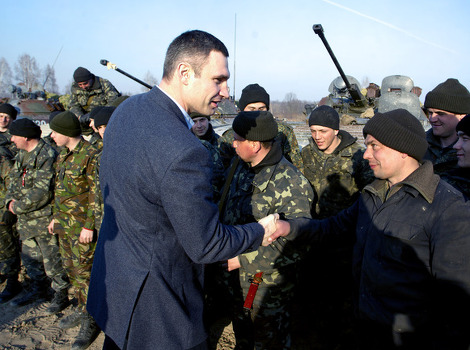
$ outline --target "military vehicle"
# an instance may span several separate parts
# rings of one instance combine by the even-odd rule
[[[18,115],[17,118],[27,118],[31,119],[40,126],[48,124],[49,116],[52,111],[63,111],[64,107],[59,100],[59,96],[55,95],[50,95],[49,98],[43,90],[37,90],[33,92],[25,91],[19,86],[11,85],[9,89],[10,97],[0,99],[0,103],[8,103],[15,107],[18,111]]]

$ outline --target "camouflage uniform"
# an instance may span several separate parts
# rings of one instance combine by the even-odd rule
[[[17,154],[18,150],[16,146],[11,140],[11,135],[8,130],[4,132],[0,132],[0,146],[5,147],[13,154],[13,156]]]
[[[282,238],[267,247],[261,247],[256,251],[240,255],[239,283],[243,292],[242,300],[234,285],[234,327],[238,349],[253,349],[253,343],[256,349],[290,349],[290,305],[295,282],[295,263],[301,258],[302,249]],[[233,177],[222,216],[222,222],[226,224],[243,224],[256,221],[272,213],[279,213],[283,218],[309,217],[314,194],[308,181],[294,166],[283,157],[279,144],[274,143],[271,150],[261,163],[250,169],[245,162],[240,162]],[[263,280],[257,292],[250,315],[246,315],[242,307],[250,286],[250,281],[257,272],[263,272]]]
[[[89,143],[97,149],[100,150],[102,150],[103,146],[103,141],[101,137],[98,133],[94,132],[91,136],[89,140]]]
[[[112,84],[108,80],[95,76],[92,88],[88,91],[79,87],[77,83],[73,83],[71,89],[71,94],[68,109],[78,117],[90,112],[95,107],[108,105],[120,96],[120,94]]]
[[[20,248],[18,235],[14,225],[8,225],[3,222],[0,222],[0,283],[7,279],[17,280],[20,270]],[[5,208],[4,201],[9,181],[9,173],[13,166],[12,154],[6,147],[0,147],[0,215],[4,216]]]
[[[280,143],[284,157],[298,168],[302,173],[303,169],[303,165],[299,147],[293,128],[286,124],[278,121],[277,123],[278,127],[278,134],[275,138],[275,142]],[[234,140],[233,129],[226,130],[218,140],[219,147],[224,166],[227,168],[236,153],[232,145]]]
[[[433,135],[432,128],[426,132],[426,136],[428,143],[428,149],[423,159],[423,160],[429,160],[433,163],[434,167],[434,171],[436,175],[442,176],[454,169],[458,169],[456,151],[452,146],[457,142],[457,138],[453,144],[443,148],[442,147],[438,138]]]
[[[95,230],[94,201],[96,197],[96,186],[93,177],[95,171],[97,150],[87,141],[82,138],[75,148],[71,152],[65,147],[61,152],[56,163],[56,176],[54,217],[54,232],[58,233],[62,258],[71,283],[75,288],[75,296],[78,302],[79,310],[85,310],[89,282],[96,243],[96,238],[91,244],[79,243],[79,238],[82,227],[91,230]]]
[[[309,253],[299,266],[299,274],[304,277],[299,280],[299,286],[295,304],[298,308],[298,313],[307,314],[308,324],[299,324],[299,335],[307,332],[316,339],[317,349],[347,348],[352,336],[351,331],[354,320],[352,301],[352,278],[351,271],[353,242],[344,240],[332,243],[309,247]],[[340,129],[338,136],[341,142],[331,154],[326,154],[318,148],[314,140],[310,137],[308,145],[303,148],[301,152],[305,169],[304,174],[314,188],[317,200],[312,211],[312,217],[323,218],[331,216],[352,205],[359,196],[362,189],[375,178],[366,160],[363,159],[364,150],[354,137],[345,131]]]
[[[104,210],[104,203],[100,186],[99,174],[101,157],[102,155],[102,150],[100,150],[96,157],[96,164],[93,175],[93,178],[95,182],[95,187],[94,198],[91,198],[90,201],[93,202],[93,208],[94,213],[93,215],[95,219],[95,229],[98,234],[101,226]]]
[[[60,152],[62,148],[62,147],[57,146],[56,142],[55,142],[51,136],[51,134],[48,135],[44,137],[43,136],[43,140],[49,145],[56,150],[57,153],[61,153]]]

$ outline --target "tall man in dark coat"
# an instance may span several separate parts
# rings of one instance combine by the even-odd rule
[[[105,211],[95,255],[88,300],[88,309],[107,336],[104,347],[135,349],[206,349],[206,334],[203,323],[203,294],[204,264],[224,260],[256,248],[263,242],[264,227],[273,225],[272,216],[262,220],[263,226],[258,223],[241,226],[224,226],[218,220],[217,206],[211,201],[212,194],[211,181],[212,172],[209,154],[190,129],[192,124],[189,114],[195,112],[207,115],[213,114],[219,102],[229,96],[227,84],[229,73],[227,61],[228,51],[222,42],[210,34],[200,31],[190,31],[182,34],[170,44],[166,56],[162,81],[159,86],[144,94],[131,97],[119,106],[108,124],[101,161],[100,176]]]

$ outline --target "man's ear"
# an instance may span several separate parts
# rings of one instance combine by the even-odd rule
[[[190,64],[186,62],[182,62],[177,66],[176,73],[178,77],[178,78],[184,85],[188,85],[191,78],[194,73],[192,68]]]
[[[261,148],[261,142],[257,141],[251,141],[251,146],[253,151],[257,153]]]

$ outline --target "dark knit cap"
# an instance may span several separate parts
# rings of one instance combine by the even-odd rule
[[[364,138],[369,134],[386,146],[391,148],[401,153],[405,153],[419,161],[423,158],[427,150],[428,146],[424,129],[419,120],[408,111],[404,109],[397,109],[384,113],[377,112],[366,124],[363,129]]]
[[[195,112],[194,112],[190,114],[190,116],[192,119],[202,117],[204,117],[207,118],[210,122],[211,118],[212,117],[205,115]]]
[[[468,136],[470,136],[470,114],[469,114],[464,117],[464,118],[460,120],[456,127],[456,131],[460,131],[467,135]]]
[[[95,117],[104,106],[97,106],[93,108],[88,114],[89,118],[91,119],[95,119]]]
[[[53,119],[50,123],[50,128],[54,131],[60,134],[71,137],[75,137],[80,136],[81,132],[80,122],[76,116],[72,112],[68,111],[64,111],[57,115]]]
[[[107,106],[102,108],[98,111],[94,117],[94,124],[96,128],[103,125],[107,125],[110,119],[112,114],[116,108],[116,107]]]
[[[457,79],[450,78],[436,87],[426,95],[424,104],[425,108],[435,108],[457,114],[470,114],[470,93],[467,88],[460,83]]]
[[[240,111],[244,111],[245,107],[250,103],[263,102],[266,106],[269,111],[270,97],[264,88],[257,84],[250,84],[243,89],[241,96],[239,100],[239,105]]]
[[[18,110],[10,104],[6,103],[2,103],[4,104],[0,104],[0,113],[4,113],[8,114],[14,121],[16,119],[18,112]]]
[[[235,133],[247,140],[254,141],[268,141],[274,139],[278,132],[278,126],[272,114],[267,111],[241,111],[236,117],[233,122],[232,127]]]
[[[14,121],[10,126],[9,131],[11,135],[19,136],[28,138],[39,139],[41,136],[41,128],[35,123],[31,120],[26,118],[22,118]]]
[[[326,105],[322,105],[314,109],[310,114],[308,122],[310,126],[314,125],[318,125],[330,128],[335,130],[339,130],[340,120],[339,114],[335,109],[331,107]]]
[[[90,71],[85,68],[81,67],[78,67],[74,72],[73,76],[76,83],[80,82],[84,82],[94,78],[94,76]]]
[[[54,111],[50,113],[49,118],[49,123],[51,122],[54,117],[63,112],[64,111]]]

